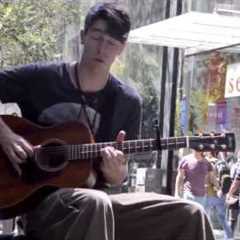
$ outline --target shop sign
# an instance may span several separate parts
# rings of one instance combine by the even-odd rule
[[[187,134],[188,126],[188,105],[186,96],[184,96],[182,100],[180,102],[180,125],[181,133],[185,135]]]
[[[216,128],[217,111],[216,104],[214,103],[209,103],[208,106],[208,131],[214,131]]]
[[[229,64],[227,67],[226,77],[225,88],[225,98],[240,96],[240,63],[236,63],[232,64]]]
[[[226,123],[227,115],[227,106],[225,102],[218,102],[217,105],[217,124],[224,124]]]
[[[240,108],[239,107],[235,107],[235,109],[234,107],[231,115],[231,126],[233,127],[237,127],[239,128],[240,111]]]

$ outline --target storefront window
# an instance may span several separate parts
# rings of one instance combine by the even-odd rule
[[[189,119],[181,125],[182,131],[186,131],[186,129],[193,134],[199,132],[234,132],[236,137],[237,148],[239,148],[240,130],[239,124],[240,110],[240,54],[237,47],[233,48],[226,48],[221,50],[185,57],[183,79],[183,94],[180,105],[183,110],[183,106],[185,110],[180,111],[180,119]],[[185,105],[182,104],[185,100]]]

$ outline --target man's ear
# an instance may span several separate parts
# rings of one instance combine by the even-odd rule
[[[126,47],[127,43],[127,41],[125,41],[119,49],[118,54],[118,55],[122,55],[121,54]]]
[[[84,30],[81,30],[80,33],[81,44],[85,45],[84,44],[85,40],[85,34]]]

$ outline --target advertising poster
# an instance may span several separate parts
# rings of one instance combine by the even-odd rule
[[[235,63],[233,64],[229,64],[227,67],[226,77],[225,86],[225,98],[235,97],[240,96],[240,63]]]

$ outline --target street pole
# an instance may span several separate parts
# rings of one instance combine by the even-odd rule
[[[173,52],[173,65],[172,70],[173,68],[172,81],[171,98],[169,126],[169,137],[173,137],[175,134],[175,125],[176,109],[177,89],[178,82],[179,66],[179,49],[174,47]],[[173,170],[173,165],[174,151],[172,150],[168,152],[167,171],[167,180],[166,193],[168,194],[172,194]],[[177,4],[176,15],[180,15],[182,12],[182,0],[177,0]]]

